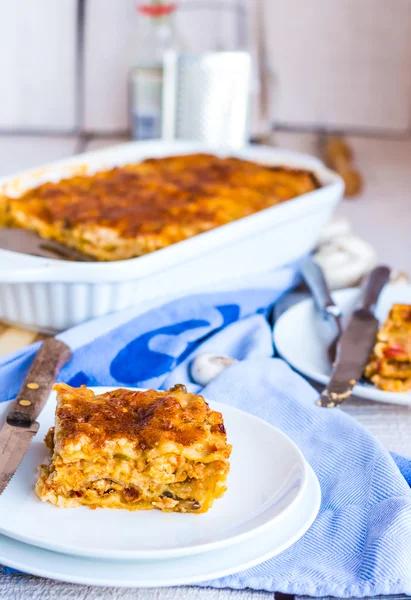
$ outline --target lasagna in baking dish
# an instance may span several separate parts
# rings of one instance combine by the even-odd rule
[[[36,491],[40,499],[60,507],[75,507],[83,505],[93,508],[159,509],[165,511],[204,513],[211,507],[215,499],[220,497],[225,493],[231,447],[227,441],[222,415],[212,410],[201,396],[189,394],[184,386],[178,385],[167,391],[133,391],[121,389],[98,395],[84,386],[76,389],[64,384],[56,384],[57,400],[55,427],[50,429],[45,440],[51,454],[50,465],[40,465],[40,476],[36,485]]]
[[[373,354],[365,370],[365,376],[373,382],[379,389],[392,392],[405,392],[411,390],[411,305],[394,304],[386,321],[378,333],[376,343]]]
[[[56,182],[46,183],[28,191],[19,198],[2,198],[2,204],[6,206],[3,225],[35,230],[41,237],[53,239],[102,261],[120,260],[140,256],[270,207],[320,187],[313,173],[305,170],[267,166],[236,158],[220,158],[206,153],[146,160],[89,175],[78,175]]]

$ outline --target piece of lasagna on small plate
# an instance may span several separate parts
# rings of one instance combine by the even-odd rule
[[[188,393],[184,386],[178,385],[167,391],[118,389],[98,395],[84,386],[77,389],[64,384],[58,384],[53,387],[57,392],[55,427],[50,428],[45,441],[51,453],[50,465],[41,465],[36,491],[40,499],[60,507],[75,507],[83,505],[91,507],[124,508],[131,510],[156,508],[164,511],[205,513],[225,491],[231,447],[228,443],[221,413],[212,410],[201,396]]]
[[[411,305],[399,304],[393,304],[388,317],[378,333],[373,354],[365,370],[365,376],[381,390],[392,392],[405,392],[411,390]]]

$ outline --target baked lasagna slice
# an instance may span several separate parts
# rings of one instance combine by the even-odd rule
[[[45,441],[51,453],[50,465],[41,465],[36,491],[41,500],[62,507],[75,507],[83,505],[93,508],[159,509],[165,511],[204,513],[211,507],[215,499],[220,497],[225,493],[231,447],[227,442],[222,415],[212,410],[201,396],[187,393],[185,386],[179,385],[167,391],[134,391],[119,389],[99,395],[83,386],[77,389],[64,384],[56,384],[57,402],[55,425],[48,433]]]
[[[365,376],[369,379],[380,389],[386,391],[403,392],[411,390],[411,305],[394,304],[386,321],[381,328],[377,335],[377,340],[373,354],[365,370]]]
[[[122,260],[143,255],[236,220],[317,189],[319,185],[315,175],[307,170],[282,167],[272,167],[235,158],[222,158],[207,154],[189,155],[152,159],[91,174],[80,174],[55,182],[48,182],[29,190],[20,197],[0,199],[4,216],[0,224],[34,230],[43,238],[53,239],[102,261]]]

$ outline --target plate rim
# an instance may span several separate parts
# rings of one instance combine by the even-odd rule
[[[278,319],[273,330],[273,339],[276,350],[279,356],[285,360],[290,366],[298,372],[314,381],[324,385],[328,384],[330,380],[329,376],[310,369],[305,367],[300,364],[296,365],[292,358],[287,351],[283,351],[282,343],[279,332],[284,326],[285,322],[291,319],[293,311],[297,310],[301,310],[301,306],[314,305],[313,299],[308,297],[293,305],[286,310]],[[405,406],[411,406],[411,392],[388,392],[369,386],[358,383],[353,389],[353,395],[364,400],[394,404]],[[339,297],[349,296],[353,297],[360,292],[360,287],[353,287],[332,291],[331,295],[334,300],[338,304]],[[410,284],[405,284],[410,287]]]
[[[146,561],[180,558],[192,554],[202,554],[229,547],[243,541],[249,540],[260,534],[265,529],[285,518],[291,509],[297,504],[304,493],[307,486],[308,474],[308,464],[301,450],[295,442],[279,429],[263,419],[236,407],[205,399],[213,409],[222,412],[227,409],[246,418],[257,422],[264,427],[274,430],[297,454],[302,468],[301,477],[301,484],[297,493],[288,505],[277,515],[265,522],[244,532],[220,540],[170,549],[156,550],[93,550],[63,546],[57,542],[51,543],[39,541],[30,536],[16,534],[11,532],[0,525],[0,534],[30,546],[61,554],[91,559],[120,561],[129,560],[148,560]],[[118,389],[118,386],[89,386],[90,390],[102,392]],[[145,388],[126,386],[122,389],[139,390],[144,390]],[[57,394],[52,390],[46,404]],[[42,419],[40,414],[38,420]]]
[[[29,545],[0,534],[0,561],[9,567],[17,569],[25,573],[64,582],[102,587],[107,586],[125,588],[149,588],[196,584],[231,575],[258,565],[282,553],[299,540],[313,524],[319,513],[322,497],[319,481],[311,466],[306,461],[307,471],[307,484],[306,495],[311,496],[309,507],[303,501],[294,506],[295,511],[300,512],[305,511],[304,520],[288,538],[273,549],[258,556],[252,557],[239,563],[235,564],[200,575],[192,574],[188,576],[185,561],[189,556],[173,559],[156,561],[160,568],[163,563],[176,563],[176,570],[180,569],[185,574],[160,581],[152,579],[129,580],[110,578],[103,578],[99,575],[90,575],[88,570],[87,575],[71,575],[63,573],[64,568],[49,570],[55,558],[64,565],[65,558],[71,561],[85,561],[99,565],[108,563],[107,573],[116,574],[117,561],[103,561],[99,559],[87,559],[83,557],[69,555],[65,557],[61,554]],[[29,557],[26,563],[21,557],[20,547],[25,547],[38,558],[44,556],[44,562],[48,567],[34,567]],[[2,550],[3,544],[17,545],[18,559],[10,558],[10,550]],[[269,530],[261,532],[256,538],[260,543],[266,535],[271,542],[271,527]],[[251,552],[257,544],[248,544],[246,539],[237,545],[245,545]],[[296,519],[290,519],[285,522],[287,528],[292,528]],[[135,565],[141,561],[130,561],[130,568],[135,572]],[[224,556],[233,556],[235,553],[224,553]],[[207,553],[205,557],[214,555]],[[158,572],[163,572],[159,567]]]

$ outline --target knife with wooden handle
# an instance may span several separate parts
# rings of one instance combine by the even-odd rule
[[[378,298],[390,275],[390,268],[383,266],[378,266],[370,273],[364,284],[361,305],[352,315],[347,327],[340,339],[338,357],[329,384],[322,393],[317,403],[320,407],[333,408],[340,405],[346,399],[351,396],[353,388],[362,376],[366,365],[374,346],[379,326],[378,321],[374,315],[374,311]]]
[[[60,370],[71,359],[71,350],[67,345],[56,339],[52,338],[45,340],[36,356],[7,417],[6,422],[0,430],[0,494],[3,492],[19,466],[34,436],[38,432],[39,425],[36,419],[42,410],[49,396],[52,387]]]

